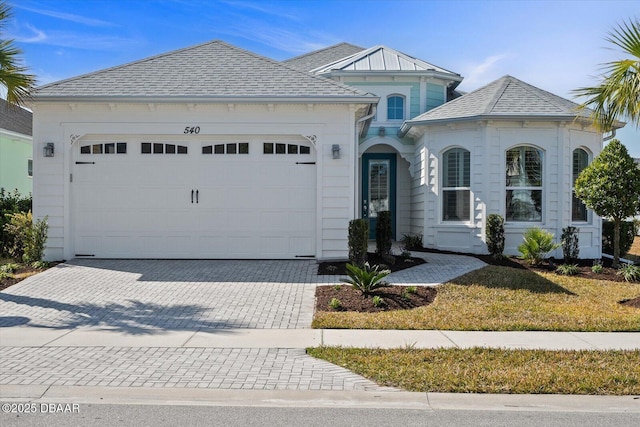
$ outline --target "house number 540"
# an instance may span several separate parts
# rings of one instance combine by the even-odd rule
[[[193,127],[187,126],[184,130],[184,134],[199,134],[200,130],[200,127],[198,126],[191,126]]]

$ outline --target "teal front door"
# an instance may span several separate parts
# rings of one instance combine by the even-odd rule
[[[374,239],[378,212],[390,210],[392,221],[392,236],[395,240],[396,204],[396,154],[365,153],[362,157],[362,217],[369,220],[370,239]]]

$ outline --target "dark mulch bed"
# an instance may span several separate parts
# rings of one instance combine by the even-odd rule
[[[331,286],[322,286],[317,288],[316,295],[316,310],[325,311],[336,311],[328,306],[332,298],[337,298],[341,303],[341,311],[375,312],[414,308],[431,304],[435,298],[437,292],[435,288],[417,287],[417,294],[409,294],[409,300],[404,292],[406,286],[393,286],[382,288],[367,298],[363,298],[362,294],[345,284],[337,287]],[[423,252],[429,252],[473,256],[489,264],[519,269],[526,269],[539,272],[555,273],[557,267],[562,264],[564,260],[549,259],[537,266],[533,266],[516,257],[507,257],[497,260],[488,255],[475,255],[427,249],[422,249]],[[621,282],[625,281],[623,277],[617,274],[617,269],[611,268],[611,259],[603,258],[602,262],[603,268],[602,273],[595,273],[591,270],[595,260],[579,260],[574,263],[579,266],[579,271],[574,277]],[[400,257],[396,257],[396,263],[392,265],[386,264],[383,259],[374,253],[368,253],[369,265],[384,264],[393,272],[416,266],[425,262],[422,258],[410,258],[411,262],[406,262]],[[346,262],[325,262],[318,265],[318,274],[346,275]],[[620,304],[640,308],[640,296],[633,299],[620,301]],[[378,295],[386,301],[385,307],[374,307],[372,301],[373,295]]]
[[[12,274],[19,277],[7,277],[0,279],[0,291],[5,289],[25,279],[19,276],[25,273],[36,272],[40,271],[29,266],[25,266],[27,267],[22,267]]]
[[[640,309],[640,296],[632,299],[623,300],[619,302],[622,305],[628,306]]]
[[[431,304],[435,299],[437,292],[435,288],[427,287],[415,287],[415,293],[406,292],[407,286],[389,286],[377,289],[369,296],[365,297],[358,291],[354,289],[349,285],[339,285],[335,286],[319,286],[316,290],[316,310],[321,311],[346,311],[369,312],[376,312],[405,309],[411,309]],[[337,298],[342,305],[341,309],[335,310],[328,305],[333,298]],[[383,307],[375,307],[372,300],[376,295],[382,298],[385,303]]]
[[[376,253],[369,252],[367,256],[367,260],[371,266],[378,265],[383,265],[385,269],[389,269],[393,272],[402,270],[422,264],[426,262],[424,259],[415,257],[405,258],[397,256],[394,263],[389,263]],[[346,265],[349,261],[336,261],[334,262],[322,262],[318,264],[318,275],[347,275]]]

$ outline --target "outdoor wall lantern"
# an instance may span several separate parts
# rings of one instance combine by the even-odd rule
[[[378,131],[379,137],[383,138],[383,136],[384,138],[386,134],[386,130],[385,127],[380,127]]]
[[[332,155],[333,159],[340,159],[340,146],[337,144],[333,144],[332,147]]]
[[[54,157],[54,143],[52,142],[48,142],[47,144],[46,142],[43,148],[43,153],[44,157]]]

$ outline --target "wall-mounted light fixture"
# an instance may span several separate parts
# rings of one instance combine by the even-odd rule
[[[333,144],[332,147],[332,155],[333,159],[340,159],[340,146],[337,144]]]
[[[46,142],[43,148],[43,153],[44,157],[54,157],[54,143],[52,142],[48,142],[47,144]]]
[[[385,127],[380,127],[378,131],[378,134],[380,138],[385,137],[386,133],[386,131]]]

